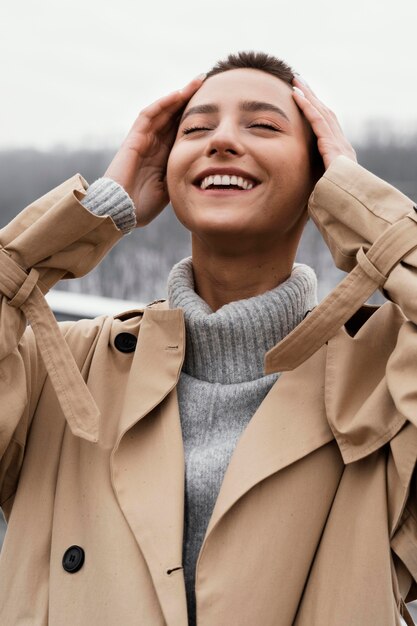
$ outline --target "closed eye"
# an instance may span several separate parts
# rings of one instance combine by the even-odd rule
[[[211,129],[204,127],[193,126],[195,127],[190,127],[183,129],[182,134],[184,135],[189,134],[193,132],[200,131],[207,131]]]
[[[282,130],[277,127],[270,124],[264,123],[257,123],[249,125],[248,128],[262,128],[276,132],[280,132]],[[200,131],[208,131],[213,130],[207,127],[197,126],[194,126],[183,129],[182,134],[185,135]]]
[[[281,129],[277,127],[273,126],[269,124],[263,123],[257,123],[249,126],[249,128],[265,128],[276,132],[280,132]]]

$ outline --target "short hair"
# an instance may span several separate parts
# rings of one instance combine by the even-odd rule
[[[284,61],[272,55],[263,52],[251,51],[242,51],[229,54],[225,59],[217,61],[213,67],[207,72],[206,79],[221,73],[236,69],[254,69],[262,71],[274,76],[292,87],[292,81],[296,75],[293,69]],[[312,172],[315,179],[318,180],[324,172],[324,168],[323,161],[317,146],[317,138],[311,129],[310,150],[310,160]]]
[[[215,65],[208,71],[207,78],[234,69],[255,69],[263,71],[272,75],[278,78],[292,86],[292,81],[295,76],[293,69],[284,61],[263,52],[247,51],[242,51],[235,54],[229,54],[226,59],[217,61]]]

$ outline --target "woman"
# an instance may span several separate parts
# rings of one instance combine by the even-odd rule
[[[415,366],[415,302],[417,228],[412,201],[356,164],[355,154],[334,115],[284,63],[264,54],[240,53],[142,111],[104,177],[89,187],[77,175],[33,204],[1,232],[0,276],[1,306],[1,503],[10,524],[2,553],[1,623],[108,625],[272,625],[399,625],[401,613],[412,624],[404,603],[416,597],[417,532],[414,469],[417,453]],[[90,270],[119,238],[134,226],[146,226],[169,201],[192,237],[192,257],[174,267],[169,278],[169,300],[115,317],[56,326],[41,294],[62,277],[78,276]],[[309,267],[293,264],[297,246],[308,216],[307,204],[339,267],[352,273],[319,306],[315,306],[315,277]],[[393,300],[379,309],[360,306],[378,286]]]

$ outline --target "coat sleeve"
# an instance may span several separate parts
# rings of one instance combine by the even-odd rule
[[[44,294],[60,279],[78,277],[90,271],[122,236],[110,217],[97,217],[83,207],[80,201],[85,194],[87,183],[77,174],[26,208],[8,225],[0,231],[0,506],[4,505],[13,494],[25,451],[26,440],[33,413],[46,376],[52,376],[55,390],[72,428],[76,431],[76,410],[84,408],[73,405],[83,397],[87,410],[91,403],[84,384],[67,345],[44,298]]]
[[[338,157],[316,186],[309,203],[310,214],[326,242],[338,268],[353,273],[360,260],[365,268],[371,251],[378,247],[389,261],[384,267],[374,260],[368,267],[374,275],[384,295],[401,309],[403,316],[394,348],[387,362],[385,376],[387,387],[397,413],[404,417],[401,429],[395,431],[387,446],[387,492],[391,547],[401,562],[396,571],[408,594],[407,602],[417,598],[417,478],[416,474],[417,444],[417,209],[414,203],[395,188],[344,157]],[[407,572],[410,577],[407,583]]]
[[[392,245],[392,268],[383,285],[383,291],[388,298],[399,305],[407,318],[417,322],[417,232],[417,209],[413,201],[392,186],[345,157],[338,157],[329,168],[316,186],[309,202],[309,211],[331,252],[336,265],[340,269],[350,273],[357,263],[358,251],[362,248],[366,253],[382,234]],[[404,232],[398,232],[398,237],[392,227],[408,216],[406,226],[411,239],[407,253],[402,257],[403,248],[401,244],[405,239]],[[388,229],[392,229],[393,239],[389,239]]]

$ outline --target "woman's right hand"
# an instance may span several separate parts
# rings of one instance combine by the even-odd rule
[[[153,220],[169,202],[168,192],[166,182],[166,167],[170,151],[176,137],[178,116],[182,109],[204,81],[205,74],[194,79],[183,89],[172,93],[158,100],[146,108],[140,113],[104,175],[120,184],[130,196],[136,208],[137,226],[144,226]]]

